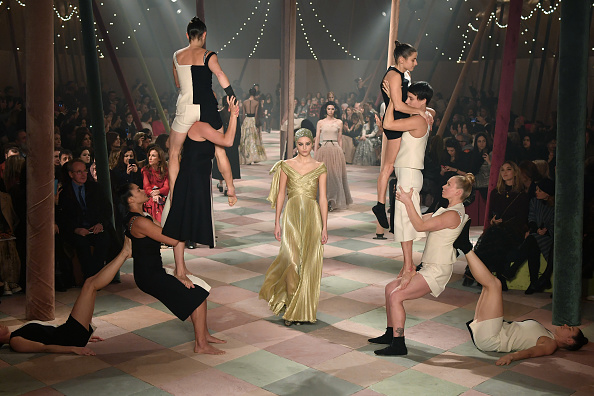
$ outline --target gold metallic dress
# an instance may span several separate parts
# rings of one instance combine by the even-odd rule
[[[288,196],[282,219],[282,234],[279,254],[267,271],[264,283],[258,296],[268,301],[270,309],[277,315],[285,310],[283,319],[293,322],[315,322],[320,290],[323,260],[323,247],[321,243],[322,223],[320,209],[317,200],[319,176],[327,172],[324,163],[302,176],[284,161],[278,161],[269,173],[274,173],[270,193],[267,199],[275,208],[279,190],[280,172],[287,174],[287,186]]]

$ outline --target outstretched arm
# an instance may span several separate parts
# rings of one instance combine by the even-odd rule
[[[235,136],[237,124],[237,119],[239,112],[239,108],[234,97],[227,99],[228,101],[230,116],[228,127],[226,132],[222,134],[207,123],[203,122],[198,122],[194,123],[188,132],[188,135],[192,138],[198,138],[200,137],[210,141],[216,145],[224,147],[232,147]]]
[[[506,355],[496,361],[496,365],[507,365],[514,361],[536,357],[543,356],[547,356],[553,354],[557,348],[557,343],[553,339],[543,336],[538,339],[537,345],[528,349],[515,352]]]
[[[52,353],[67,354],[72,353],[80,355],[97,355],[90,348],[84,347],[53,345],[47,345],[20,337],[17,336],[10,339],[10,346],[15,352],[28,353]]]
[[[166,236],[162,234],[162,228],[154,223],[148,219],[143,217],[138,217],[132,225],[131,230],[133,236],[141,238],[144,237],[148,237],[156,241],[172,246],[176,246],[180,242],[172,238]]]

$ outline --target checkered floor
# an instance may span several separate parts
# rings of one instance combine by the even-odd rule
[[[401,250],[395,242],[374,240],[375,226],[370,209],[374,202],[378,167],[347,166],[354,203],[349,210],[330,212],[328,224],[330,240],[323,253],[325,257],[317,324],[285,327],[279,317],[272,316],[265,302],[257,298],[266,270],[278,252],[279,244],[273,237],[274,213],[265,199],[270,185],[268,171],[278,156],[278,133],[264,134],[269,162],[242,167],[242,180],[237,182],[239,203],[231,209],[216,189],[215,206],[218,245],[216,249],[201,248],[186,251],[187,266],[213,286],[208,304],[208,323],[212,333],[229,341],[221,347],[228,353],[221,356],[202,356],[193,353],[193,335],[191,322],[180,322],[161,303],[137,290],[133,278],[131,260],[124,264],[121,284],[111,285],[98,294],[94,322],[105,341],[91,346],[98,354],[93,357],[66,355],[12,353],[5,345],[0,350],[0,394],[73,395],[109,394],[178,395],[366,395],[492,395],[513,394],[594,395],[594,347],[592,343],[579,352],[571,353],[561,351],[552,356],[514,363],[506,367],[494,366],[497,354],[479,352],[473,345],[464,323],[472,317],[479,289],[460,286],[465,262],[455,263],[455,272],[446,290],[438,299],[427,297],[406,303],[408,356],[379,358],[372,353],[378,346],[367,344],[367,338],[381,334],[386,327],[383,288],[401,268]],[[506,319],[536,318],[549,327],[551,320],[551,294],[542,293],[526,296],[520,290],[504,293]],[[0,321],[14,330],[24,322],[24,294],[1,298]],[[64,322],[80,290],[73,289],[56,295],[56,323]],[[585,302],[582,316],[584,333],[594,340],[594,302]],[[173,264],[172,250],[162,250],[163,260],[168,266]],[[417,264],[424,245],[423,241],[413,244]],[[472,237],[477,238],[481,229],[472,228]]]

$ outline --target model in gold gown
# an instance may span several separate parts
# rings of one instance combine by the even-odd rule
[[[299,139],[297,131],[296,138],[299,154],[293,159],[277,162],[270,172],[274,174],[270,193],[268,199],[276,209],[275,237],[282,242],[279,253],[267,271],[264,283],[259,294],[260,298],[267,300],[271,309],[276,315],[284,311],[285,324],[289,325],[293,322],[315,322],[319,298],[323,259],[323,245],[327,240],[326,221],[327,217],[326,182],[326,166],[322,163],[316,162],[309,154],[313,144],[311,133]],[[280,215],[285,197],[285,187],[288,192],[288,197],[282,221],[282,231],[280,224]],[[320,191],[320,203],[316,201],[319,185]],[[309,142],[306,147],[302,142]]]

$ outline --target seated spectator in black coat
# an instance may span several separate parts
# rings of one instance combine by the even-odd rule
[[[68,162],[68,173],[71,180],[63,185],[63,190],[59,202],[61,217],[58,222],[61,234],[66,242],[70,243],[75,247],[85,279],[95,274],[103,267],[109,251],[109,235],[104,230],[104,225],[107,226],[110,218],[109,207],[100,192],[96,183],[88,180],[88,173],[85,163],[78,159]]]

